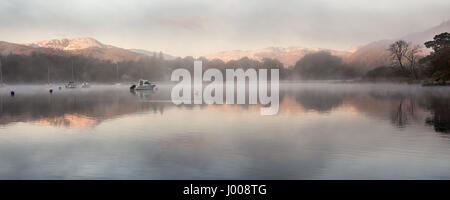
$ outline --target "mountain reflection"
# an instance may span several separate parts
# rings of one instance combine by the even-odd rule
[[[177,109],[181,112],[192,109],[208,109],[218,114],[225,112],[236,113],[244,111],[259,116],[259,105],[183,105],[175,106],[170,100],[170,87],[161,87],[159,91],[149,92],[129,92],[126,87],[99,86],[88,89],[58,90],[51,94],[41,87],[34,86],[30,88],[23,86],[18,89],[16,97],[10,97],[4,88],[0,97],[0,126],[16,122],[24,122],[47,126],[57,126],[75,128],[93,128],[104,120],[132,114],[155,114],[164,115],[164,109]],[[291,85],[280,86],[280,110],[278,115],[298,115],[316,112],[321,115],[339,110],[361,114],[368,117],[384,120],[401,129],[405,128],[411,125],[428,125],[433,127],[436,132],[448,133],[450,129],[450,98],[447,88],[431,89],[425,89],[418,86],[385,86],[338,84],[305,84]]]
[[[30,122],[39,125],[46,125],[85,128],[93,127],[105,119],[115,118],[123,115],[145,111],[152,111],[155,113],[162,113],[164,108],[164,104],[156,102],[151,103],[139,100],[145,97],[140,98],[130,95],[128,91],[105,87],[100,90],[98,89],[56,91],[52,94],[46,93],[44,89],[38,87],[39,92],[31,92],[29,88],[20,88],[23,89],[15,92],[18,94],[13,97],[8,96],[3,93],[0,97],[0,124],[3,125],[15,122]]]

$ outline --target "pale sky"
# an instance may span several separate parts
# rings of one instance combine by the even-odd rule
[[[288,46],[317,47],[344,50],[379,39],[393,38],[432,27],[450,18],[450,0],[311,0],[307,1],[303,0],[225,0],[221,1],[207,0],[121,0],[0,0],[0,41],[23,43],[57,38],[92,37],[103,43],[125,48],[136,48],[163,52],[177,56],[200,56],[226,50],[242,50],[262,48],[271,46],[290,47]]]

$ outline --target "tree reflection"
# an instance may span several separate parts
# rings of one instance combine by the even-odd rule
[[[392,110],[391,115],[391,122],[397,126],[397,127],[401,128],[405,127],[409,122],[410,124],[410,120],[415,119],[415,102],[413,98],[408,98],[402,97],[399,101],[398,106]]]
[[[445,98],[431,97],[428,101],[427,107],[431,112],[432,116],[427,118],[426,120],[426,124],[434,127],[435,132],[450,133],[450,100],[449,98]]]
[[[106,119],[114,118],[123,115],[144,112],[150,112],[162,114],[171,107],[191,110],[199,108],[202,110],[213,109],[219,113],[228,112],[254,112],[255,115],[259,115],[259,105],[251,105],[247,104],[239,105],[180,105],[176,106],[171,102],[169,90],[165,90],[153,92],[129,92],[127,88],[121,89],[94,88],[84,90],[59,90],[52,94],[45,92],[19,92],[14,98],[4,93],[0,97],[0,125],[8,124],[14,122],[34,122],[59,126],[70,126],[78,123],[95,125]],[[404,128],[412,124],[428,125],[433,127],[436,132],[450,133],[450,96],[447,90],[429,90],[415,89],[405,90],[405,88],[388,90],[384,88],[353,87],[349,86],[320,87],[308,86],[298,86],[282,90],[280,94],[280,101],[284,105],[280,105],[280,113],[287,112],[286,109],[295,108],[288,112],[303,112],[307,110],[316,111],[320,114],[347,109],[345,111],[383,120],[399,128]],[[30,91],[36,89],[30,87]]]
[[[332,110],[334,108],[341,106],[343,102],[343,99],[341,95],[333,93],[331,93],[328,91],[318,91],[307,90],[296,93],[296,94],[295,98],[297,103],[298,103],[303,107],[308,110],[314,110],[320,112],[328,112]]]

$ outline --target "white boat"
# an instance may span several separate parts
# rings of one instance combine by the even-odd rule
[[[138,84],[135,88],[135,90],[152,90],[154,89],[156,85],[151,83],[147,80],[140,79],[142,80],[139,80]]]
[[[89,83],[85,82],[83,82],[81,86],[83,88],[89,88],[90,87]]]
[[[74,89],[72,88],[77,88],[77,86],[75,82],[73,81],[69,81],[65,86],[65,88]]]

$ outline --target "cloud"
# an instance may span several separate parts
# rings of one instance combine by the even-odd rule
[[[76,1],[64,0],[42,0],[38,1],[26,0],[1,0],[0,5],[0,39],[12,42],[30,42],[40,40],[57,38],[61,36],[74,37],[93,37],[105,43],[127,48],[138,48],[164,52],[181,56],[193,55],[200,56],[223,50],[263,48],[269,46],[295,46],[343,49],[381,39],[398,37],[411,32],[420,31],[435,25],[449,18],[450,2],[446,0],[399,0],[395,1],[387,0],[370,1],[366,0],[348,0],[344,1],[326,0],[287,0],[283,1],[273,0],[255,0],[241,1],[237,0],[221,1],[191,0],[155,0],[151,1],[139,0],[120,1],[116,0],[80,0]]]
[[[205,17],[193,16],[189,16],[187,17],[173,18],[165,19],[161,19],[157,20],[158,24],[165,26],[175,27],[176,28],[190,30],[204,30],[207,24],[207,18]]]

